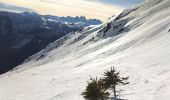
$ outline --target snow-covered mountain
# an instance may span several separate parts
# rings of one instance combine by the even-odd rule
[[[60,22],[56,20],[51,20],[44,17],[43,16],[33,12],[27,12],[19,13],[7,12],[1,11],[0,14],[0,62],[0,74],[10,70],[10,69],[15,67],[20,64],[28,57],[38,52],[43,49],[50,43],[71,32],[83,30],[81,29],[85,26],[83,25],[77,25],[77,23],[68,24],[61,21]],[[94,19],[91,24],[89,22],[88,25],[94,25],[95,21]],[[78,20],[81,22],[86,23],[84,20]]]
[[[79,16],[73,17],[69,16],[65,17],[61,17],[48,15],[44,15],[43,17],[46,17],[44,18],[51,20],[49,19],[54,20],[55,20],[62,23],[72,24],[71,25],[73,24],[78,25],[82,25],[80,26],[86,27],[92,25],[96,25],[101,24],[101,21],[97,19],[86,19],[86,17],[84,16]]]
[[[106,22],[101,25],[89,29],[87,28],[80,32],[70,33],[54,42],[49,44],[47,47],[38,53],[30,57],[21,65],[16,68],[12,71],[0,76],[0,99],[5,100],[84,100],[80,94],[85,89],[86,83],[90,76],[100,76],[104,71],[114,65],[123,75],[130,77],[130,83],[128,86],[121,88],[125,91],[121,94],[121,98],[131,100],[169,100],[170,96],[170,59],[170,0],[146,0],[144,3],[130,9],[125,10],[119,15],[111,18]]]

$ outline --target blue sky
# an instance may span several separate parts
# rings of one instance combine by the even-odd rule
[[[144,1],[145,0],[97,0],[104,3],[112,4],[113,5],[117,5],[121,6],[128,7],[138,4]]]
[[[95,18],[103,20],[105,20],[111,16],[120,13],[124,9],[135,5],[139,3],[143,2],[143,0],[0,0],[0,2],[9,4],[13,5],[27,8],[32,9],[37,12],[41,14],[47,14],[59,16],[85,16],[88,18]]]

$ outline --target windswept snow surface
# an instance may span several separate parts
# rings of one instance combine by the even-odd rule
[[[52,43],[45,49],[27,59],[24,64],[18,66],[15,70],[0,76],[0,100],[84,100],[80,94],[85,89],[86,83],[90,76],[101,76],[104,71],[112,66],[114,66],[121,72],[122,76],[130,76],[130,85],[121,88],[125,91],[121,94],[121,98],[131,100],[170,100],[170,32],[168,32],[170,28],[170,0],[148,0],[142,4],[130,10],[126,10],[116,18],[112,18],[107,22],[100,26],[85,30],[82,32],[71,33]]]

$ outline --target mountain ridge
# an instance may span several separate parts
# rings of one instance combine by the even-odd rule
[[[71,32],[79,31],[83,29],[83,28],[87,26],[99,24],[100,22],[99,20],[95,20],[91,19],[89,23],[88,21],[90,20],[86,19],[81,20],[80,18],[75,19],[74,17],[70,17],[73,19],[77,20],[77,23],[73,22],[66,23],[66,21],[58,21],[54,19],[53,20],[49,20],[49,18],[46,18],[42,15],[40,15],[34,12],[28,12],[18,13],[1,11],[0,14],[0,46],[0,61],[1,59],[0,68],[0,74],[6,72],[20,64],[28,57],[38,52],[42,49],[43,49],[50,43]],[[83,24],[77,24],[78,22]]]

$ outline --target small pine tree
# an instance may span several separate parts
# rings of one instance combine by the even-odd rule
[[[84,92],[82,92],[83,97],[87,100],[107,100],[107,99],[109,95],[109,94],[103,86],[102,83],[101,79],[98,80],[97,77],[95,78],[90,78],[90,81],[87,82],[88,84]]]
[[[117,73],[114,67],[112,67],[111,70],[107,71],[104,72],[104,77],[102,79],[103,86],[107,89],[111,89],[113,91],[115,99],[117,96],[117,92],[120,92],[116,90],[116,86],[119,85],[125,85],[130,83],[128,81],[127,83],[128,77],[120,77],[120,73],[118,71]]]

